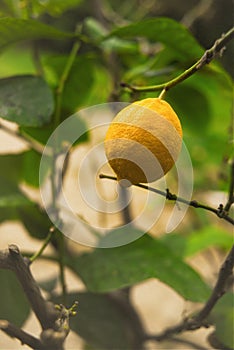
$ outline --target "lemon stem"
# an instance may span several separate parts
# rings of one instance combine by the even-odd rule
[[[157,97],[160,99],[164,99],[165,95],[167,91],[165,88],[161,91],[161,92],[159,96]]]

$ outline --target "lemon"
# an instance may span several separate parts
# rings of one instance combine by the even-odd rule
[[[117,114],[111,123],[107,131],[104,143],[106,156],[110,165],[116,174],[118,180],[123,185],[127,186],[131,184],[144,183],[150,183],[164,176],[174,165],[181,151],[182,139],[182,130],[179,118],[169,103],[158,98],[148,98],[134,102],[123,109]]]

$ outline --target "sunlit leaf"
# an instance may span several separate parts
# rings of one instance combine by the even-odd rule
[[[115,36],[123,38],[129,38],[144,37],[154,42],[160,42],[171,48],[173,50],[180,54],[180,56],[185,56],[189,59],[196,60],[201,55],[203,51],[201,47],[193,36],[189,32],[186,28],[176,21],[169,18],[153,18],[144,20],[121,27],[114,30],[111,33],[107,38],[110,36]]]
[[[195,229],[192,233],[185,235],[174,233],[167,235],[161,236],[160,240],[165,244],[174,252],[178,255],[182,257],[183,256],[188,257],[194,255],[207,249],[211,247],[216,247],[221,248],[226,250],[229,249],[233,242],[233,238],[231,234],[220,228],[212,225],[208,225],[200,229],[196,230]]]

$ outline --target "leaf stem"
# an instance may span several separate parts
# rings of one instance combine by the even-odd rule
[[[63,72],[60,78],[56,92],[56,98],[54,118],[54,130],[58,127],[61,121],[62,105],[62,101],[64,88],[68,78],[75,59],[80,46],[80,40],[81,39],[77,38],[73,45],[68,58],[65,65]],[[55,143],[53,147],[51,179],[52,203],[52,207],[56,216],[56,221],[59,220],[58,215],[58,211],[56,201],[57,203],[57,198],[61,190],[61,182],[56,183],[56,172],[57,174],[56,164],[58,156],[58,141],[59,140],[55,139]],[[60,279],[62,287],[63,292],[63,296],[64,302],[66,295],[66,286],[64,270],[64,260],[65,244],[64,237],[60,231],[57,231],[58,235],[57,237],[58,247],[59,260],[60,272]]]
[[[38,349],[38,350],[42,349],[42,345],[40,340],[29,334],[20,328],[11,323],[6,320],[0,320],[0,329],[11,337],[20,340],[21,344],[25,344],[32,348],[33,349]]]
[[[196,62],[192,66],[176,77],[169,81],[164,83],[150,86],[137,86],[122,82],[121,86],[127,88],[132,91],[137,92],[151,92],[156,91],[163,90],[163,94],[171,88],[185,80],[191,76],[199,70],[204,66],[208,64],[218,55],[222,55],[225,46],[229,41],[233,39],[234,35],[234,26],[229,31],[224,34],[218,39],[215,42],[211,48],[205,51],[201,58]]]
[[[162,191],[154,188],[147,185],[141,184],[134,184],[134,186],[151,191],[165,197],[168,200],[175,201],[186,204],[189,206],[196,208],[200,208],[214,213],[215,214],[220,218],[225,220],[233,225],[234,225],[234,220],[230,217],[229,217],[227,212],[224,209],[222,204],[221,203],[217,209],[204,204],[200,203],[195,200],[193,200],[189,201],[183,198],[171,193],[168,189],[166,191]],[[99,174],[99,178],[104,179],[108,179],[116,181],[117,179],[116,177],[103,174]]]
[[[78,51],[80,47],[80,39],[76,40],[72,47],[71,51],[68,58],[59,82],[56,92],[56,105],[54,122],[56,127],[59,125],[61,116],[62,95],[63,93],[65,84],[67,80],[72,67]]]
[[[29,259],[31,263],[35,261],[37,258],[41,256],[45,249],[47,247],[51,240],[52,236],[55,231],[55,227],[53,225],[50,229],[48,234],[44,242],[43,243],[42,247],[39,250],[39,251],[32,255]]]

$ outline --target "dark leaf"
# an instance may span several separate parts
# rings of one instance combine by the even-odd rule
[[[46,213],[39,208],[38,206],[34,205],[35,206],[25,207],[20,207],[18,210],[19,216],[22,221],[22,222],[27,230],[31,236],[36,238],[39,239],[44,239],[47,235],[52,224],[48,217]]]
[[[70,320],[71,329],[84,339],[85,341],[96,349],[109,350],[116,350],[137,349],[133,347],[134,342],[137,337],[130,316],[126,310],[122,307],[109,295],[85,292],[83,293],[79,293],[69,294],[67,300],[68,304],[71,305],[77,300],[79,302],[77,310],[77,315]],[[57,298],[53,301],[59,303],[63,300]]]
[[[22,180],[23,180],[28,184],[34,187],[39,187],[39,172],[41,156],[40,154],[33,150],[30,150],[24,153],[22,172]]]
[[[21,180],[22,162],[23,156],[23,152],[22,154],[2,155],[0,157],[0,170],[1,168],[0,177],[0,184],[1,182],[0,191],[0,205],[1,209],[5,211],[5,215],[8,208],[12,208],[6,218],[15,218],[16,213],[15,210],[18,207],[31,205],[31,201],[23,194],[19,187],[19,184]],[[2,212],[1,214],[1,218],[4,219]]]
[[[76,58],[69,73],[69,75],[65,83],[62,99],[62,108],[66,111],[67,115],[72,114],[76,111],[79,106],[85,106],[85,102],[88,97],[93,84],[94,77],[93,76],[93,70],[94,62],[93,58],[87,55],[81,55]],[[68,57],[60,55],[62,56],[50,56],[46,58],[45,65],[47,73],[55,77],[55,81],[54,84],[58,84],[64,70]]]
[[[222,297],[218,302],[209,317],[209,321],[213,323],[215,327],[215,334],[218,341],[222,344],[231,349],[233,349],[234,345],[233,331],[234,317],[234,296],[232,293],[228,293]]]
[[[67,33],[59,30],[35,20],[30,19],[10,18],[0,18],[0,47],[16,42],[24,40],[43,39],[62,39],[71,37],[74,35],[71,33]]]
[[[54,103],[52,91],[50,89],[42,78],[28,75],[29,76],[17,76],[9,78],[0,79],[0,116],[6,119],[21,125],[28,126],[41,126],[50,122],[51,116],[54,110]]]
[[[1,283],[0,292],[1,297],[0,298],[0,319],[5,319],[20,327],[22,325],[29,315],[30,309],[25,295],[16,277],[12,271],[6,270],[0,270],[0,279]]]
[[[105,292],[132,285],[149,278],[157,278],[172,288],[186,299],[194,301],[205,301],[209,293],[209,289],[198,274],[189,266],[173,253],[160,241],[152,238],[145,234],[143,237],[130,244],[116,248],[102,249],[97,249],[92,252],[70,260],[68,264],[82,278],[84,282],[91,291]]]

